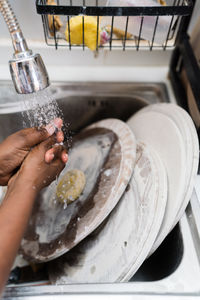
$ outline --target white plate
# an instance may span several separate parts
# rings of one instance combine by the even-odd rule
[[[69,156],[69,161],[62,173],[61,176],[68,170],[73,169],[80,169],[85,173],[86,179],[86,185],[83,192],[78,199],[64,209],[63,205],[50,199],[56,194],[56,186],[50,187],[39,196],[35,204],[27,230],[21,244],[21,252],[26,260],[39,262],[51,260],[67,252],[97,228],[109,214],[118,202],[124,192],[133,172],[136,153],[136,143],[134,135],[126,123],[116,119],[108,119],[96,123],[90,126],[73,138],[74,143]]]
[[[137,139],[139,139],[152,147],[160,157],[167,171],[168,183],[168,199],[164,219],[161,227],[151,252],[155,251],[169,233],[173,225],[184,198],[186,171],[185,160],[186,162],[186,155],[185,146],[180,131],[174,122],[167,116],[157,112],[151,111],[145,111],[142,109],[130,119],[129,118],[128,124],[133,131]]]
[[[145,259],[149,252],[154,242],[162,221],[164,214],[167,195],[167,179],[164,167],[162,163],[150,149],[142,143],[138,143],[135,169],[127,190],[116,207],[103,225],[68,253],[55,261],[51,262],[49,270],[51,282],[58,284],[73,283],[115,282],[126,281],[131,278]]]
[[[155,211],[154,220],[147,239],[144,244],[144,246],[135,264],[133,264],[129,271],[124,278],[124,282],[130,280],[142,263],[147,257],[149,253],[149,249],[151,249],[156,239],[158,233],[162,224],[165,212],[167,201],[168,192],[168,188],[167,175],[166,170],[160,158],[156,153],[150,146],[146,147],[150,150],[150,154],[152,158],[158,173],[158,187],[159,185],[158,193],[158,197],[156,201],[157,202]]]
[[[182,216],[184,212],[191,197],[194,186],[198,168],[199,160],[199,146],[197,133],[192,120],[188,113],[179,106],[174,104],[169,104],[164,103],[158,104],[151,105],[143,109],[143,111],[153,111],[162,113],[170,118],[175,122],[181,133],[183,140],[185,148],[186,154],[186,162],[185,160],[186,168],[186,174],[184,192],[184,198],[179,210],[177,214],[171,229],[176,225]],[[151,255],[159,245],[155,245],[150,253]]]

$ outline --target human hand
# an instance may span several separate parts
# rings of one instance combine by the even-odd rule
[[[67,153],[63,146],[54,144],[57,140],[56,134],[54,134],[30,150],[23,161],[19,170],[9,179],[7,192],[3,202],[0,207],[0,284],[0,295],[6,282],[7,278],[15,257],[19,248],[20,243],[26,229],[31,212],[33,208],[34,202],[40,190],[52,182],[60,173],[64,167],[67,160]],[[49,164],[45,160],[46,156],[51,158]],[[63,158],[65,158],[65,162],[63,162]]]
[[[47,139],[55,133],[56,127],[59,131],[56,134],[56,138],[55,142],[59,143],[63,141],[64,138],[63,133],[61,130],[62,124],[63,124],[61,119],[58,118],[43,128],[30,128],[24,129],[13,134],[8,137],[0,146],[0,185],[7,185],[9,180],[16,172],[31,149],[36,145]],[[55,148],[52,148],[45,153],[45,159],[48,163],[54,158],[54,154]],[[65,163],[67,159],[64,152],[62,155],[63,162]]]
[[[60,173],[64,168],[68,158],[66,151],[63,146],[59,145],[55,145],[56,140],[56,136],[52,136],[33,148],[29,153],[22,164],[18,172],[9,180],[8,184],[8,188],[11,189],[16,186],[21,187],[25,186],[25,187],[38,192],[43,188],[47,186],[58,177]],[[49,162],[46,162],[45,158],[49,150],[53,156]]]

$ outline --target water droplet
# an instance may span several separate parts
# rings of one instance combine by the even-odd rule
[[[68,201],[64,200],[64,204],[63,209],[65,210],[67,207],[67,202]]]

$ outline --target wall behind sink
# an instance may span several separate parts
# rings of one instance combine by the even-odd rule
[[[35,2],[34,0],[9,0],[10,3],[12,7],[18,18],[20,25],[23,30],[25,36],[30,37],[34,40],[42,40],[43,38],[43,34],[41,18],[38,14],[37,16]],[[8,31],[6,26],[5,23],[1,17],[0,19],[0,29],[1,27],[0,34],[0,38],[8,38]]]

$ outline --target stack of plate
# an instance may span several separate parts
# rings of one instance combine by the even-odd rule
[[[27,232],[21,244],[21,252],[28,261],[42,262],[52,260],[49,264],[49,277],[51,282],[56,284],[77,283],[116,282],[128,281],[135,273],[146,258],[154,252],[181,218],[190,199],[193,189],[199,161],[199,147],[197,133],[190,116],[181,108],[172,104],[156,104],[145,107],[128,120],[127,124],[117,119],[109,119],[98,122],[88,127],[76,137],[69,157],[70,159],[63,173],[69,169],[80,168],[86,175],[86,186],[84,192],[79,199],[64,209],[60,203],[54,204],[51,200],[56,188],[49,188],[41,194],[36,202]],[[34,232],[35,236],[29,236],[29,232]]]
[[[133,172],[136,155],[136,144],[135,137],[128,125],[120,120],[114,119],[108,119],[96,123],[88,127],[74,137],[72,148],[69,154],[69,161],[60,176],[62,177],[68,170],[78,169],[85,173],[86,180],[86,184],[83,192],[78,199],[66,207],[56,198],[56,185],[51,186],[42,192],[36,200],[30,221],[28,227],[21,244],[20,252],[29,262],[43,262],[52,260],[62,255],[73,248],[97,228],[108,216],[114,208],[123,194],[129,182]]]
[[[127,281],[131,278],[146,258],[154,252],[177,223],[183,214],[191,196],[198,167],[199,157],[199,148],[196,130],[190,117],[184,110],[174,104],[155,104],[144,108],[127,121],[137,140],[136,159],[133,175],[125,192],[117,205],[104,223],[72,250],[50,264],[49,271],[51,282],[59,284],[72,283],[113,282]]]
[[[155,104],[143,109],[129,120],[128,123],[135,134],[137,139],[140,139],[148,145],[152,146],[160,157],[164,165],[167,172],[168,184],[168,193],[166,209],[162,225],[150,253],[151,254],[157,249],[167,235],[177,223],[183,214],[190,199],[194,185],[195,179],[197,172],[199,160],[199,146],[197,134],[191,118],[183,109],[176,105],[172,104]]]

